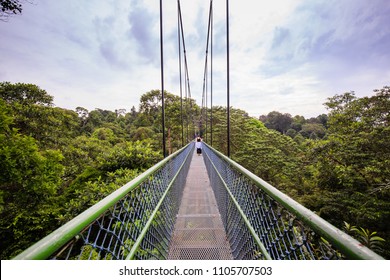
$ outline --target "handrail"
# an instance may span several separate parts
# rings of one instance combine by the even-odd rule
[[[324,238],[348,258],[353,259],[384,259],[382,257],[363,245],[352,237],[340,230],[305,207],[297,202],[254,174],[243,167],[226,156],[205,143],[204,143],[206,147],[210,149],[214,153],[221,159],[229,164],[234,169],[243,175],[283,207],[298,218],[301,221],[308,226],[315,232]]]
[[[164,159],[143,173],[120,188],[83,212],[70,221],[53,232],[30,247],[15,257],[14,260],[23,259],[47,259],[54,253],[60,249],[79,234],[84,229],[100,217],[129,193],[135,189],[166,164],[175,158],[192,144],[190,143],[184,147]]]

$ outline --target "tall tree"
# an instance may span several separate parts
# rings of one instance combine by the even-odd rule
[[[260,177],[281,189],[290,193],[299,188],[299,184],[301,181],[301,174],[302,164],[300,158],[303,154],[296,143],[289,137],[281,134],[276,131],[266,128],[264,124],[258,120],[249,116],[245,111],[233,108],[231,111],[231,131],[232,159],[236,161]],[[225,115],[226,109],[222,107],[214,107],[213,124],[214,135],[213,146],[220,151],[226,151],[226,142],[225,137],[226,119]]]
[[[0,98],[6,102],[12,109],[14,117],[14,126],[18,129],[21,134],[29,135],[35,138],[40,146],[46,148],[59,148],[63,143],[67,139],[77,136],[80,124],[77,115],[74,111],[53,107],[53,97],[44,90],[33,84],[26,84],[20,83],[12,84],[8,82],[4,82],[0,84]]]
[[[19,83],[13,84],[9,82],[0,82],[0,97],[8,103],[18,103],[24,105],[31,105],[33,104],[38,105],[53,106],[53,96],[49,95],[47,92],[36,85],[32,84]]]
[[[283,114],[279,112],[275,111],[271,111],[267,116],[261,116],[259,119],[264,123],[267,128],[273,129],[278,131],[281,133],[285,134],[290,127],[293,120],[290,114],[287,113]]]
[[[169,152],[173,152],[181,147],[181,137],[182,133],[181,128],[181,108],[180,97],[165,91],[165,122],[167,142]],[[140,102],[139,119],[143,123],[137,123],[141,127],[150,127],[155,131],[156,135],[155,141],[159,142],[162,136],[161,115],[162,110],[161,101],[161,94],[159,90],[153,90],[142,95]],[[199,109],[193,100],[184,100],[185,106],[183,114],[187,116],[196,116]],[[188,121],[193,131],[193,119]],[[192,106],[188,106],[189,103],[193,104]]]
[[[3,259],[7,256],[16,254],[27,246],[45,236],[51,228],[57,224],[55,217],[55,212],[59,210],[56,206],[56,198],[58,194],[63,167],[61,163],[63,156],[59,151],[50,150],[40,151],[36,142],[32,137],[20,134],[13,126],[13,118],[11,112],[12,108],[0,98],[0,196],[0,212],[1,216],[0,225],[1,236],[0,241],[0,257]]]

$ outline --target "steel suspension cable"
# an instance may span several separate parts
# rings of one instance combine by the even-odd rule
[[[211,67],[210,72],[211,70],[210,79],[211,79],[210,84],[210,94],[211,98],[210,103],[211,101],[210,107],[211,109],[210,114],[210,141],[211,147],[213,144],[213,11],[212,0],[211,1],[211,37],[210,35],[211,45],[210,47],[211,51]]]
[[[205,59],[204,71],[203,84],[202,106],[202,119],[204,114],[205,116],[205,130],[206,142],[208,141],[207,137],[208,119],[207,121],[208,115],[208,111],[207,113],[208,105],[208,64],[209,48],[211,32],[212,14],[212,4],[213,0],[210,0],[209,16],[208,21],[208,27],[206,44]]]
[[[164,159],[166,156],[166,152],[165,125],[165,106],[164,85],[164,59],[163,38],[163,15],[162,0],[160,0],[160,46],[161,66],[161,84],[162,104],[162,127],[163,153]]]
[[[181,41],[180,22],[180,17],[179,12],[180,2],[179,0],[177,1],[178,7],[178,43],[179,63],[179,70],[180,90],[180,105],[181,111],[180,109],[181,115],[181,120],[182,146],[184,146],[184,127],[183,108],[183,102],[182,83],[182,68],[181,55],[182,57],[181,50]]]
[[[185,82],[186,81],[185,89],[187,101],[189,100],[190,104],[190,118],[193,119],[192,112],[192,106],[191,91],[189,75],[187,57],[187,53],[186,49],[184,32],[182,16],[180,1],[181,0],[178,0],[178,1],[179,20],[180,24],[181,36],[183,48],[184,58]],[[188,109],[187,112],[187,140],[189,140],[188,137]],[[195,136],[195,132],[194,130],[194,134]]]
[[[190,84],[189,79],[188,67],[187,56],[186,46],[185,41],[183,24],[182,15],[181,9],[180,0],[178,0],[179,19],[180,23],[181,36],[183,48],[184,58],[184,64],[186,76],[186,80],[188,89],[188,97],[191,98]]]
[[[230,43],[229,32],[230,34],[229,25],[229,0],[226,0],[226,30],[227,58],[227,156],[230,157],[230,53],[230,49],[229,45]]]

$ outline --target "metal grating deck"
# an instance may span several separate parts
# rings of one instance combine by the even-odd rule
[[[184,187],[182,201],[179,210],[171,243],[169,252],[168,259],[180,259],[187,260],[191,259],[216,260],[223,260],[232,259],[231,251],[222,222],[212,188],[211,188],[206,168],[203,160],[203,156],[199,156],[194,152],[187,178],[186,184]]]

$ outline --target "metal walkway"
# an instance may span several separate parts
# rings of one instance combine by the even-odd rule
[[[180,206],[168,255],[168,259],[217,259],[221,260],[232,259],[231,249],[227,240],[226,234],[217,205],[204,162],[203,156],[198,156],[194,151],[182,197],[182,201]]]

